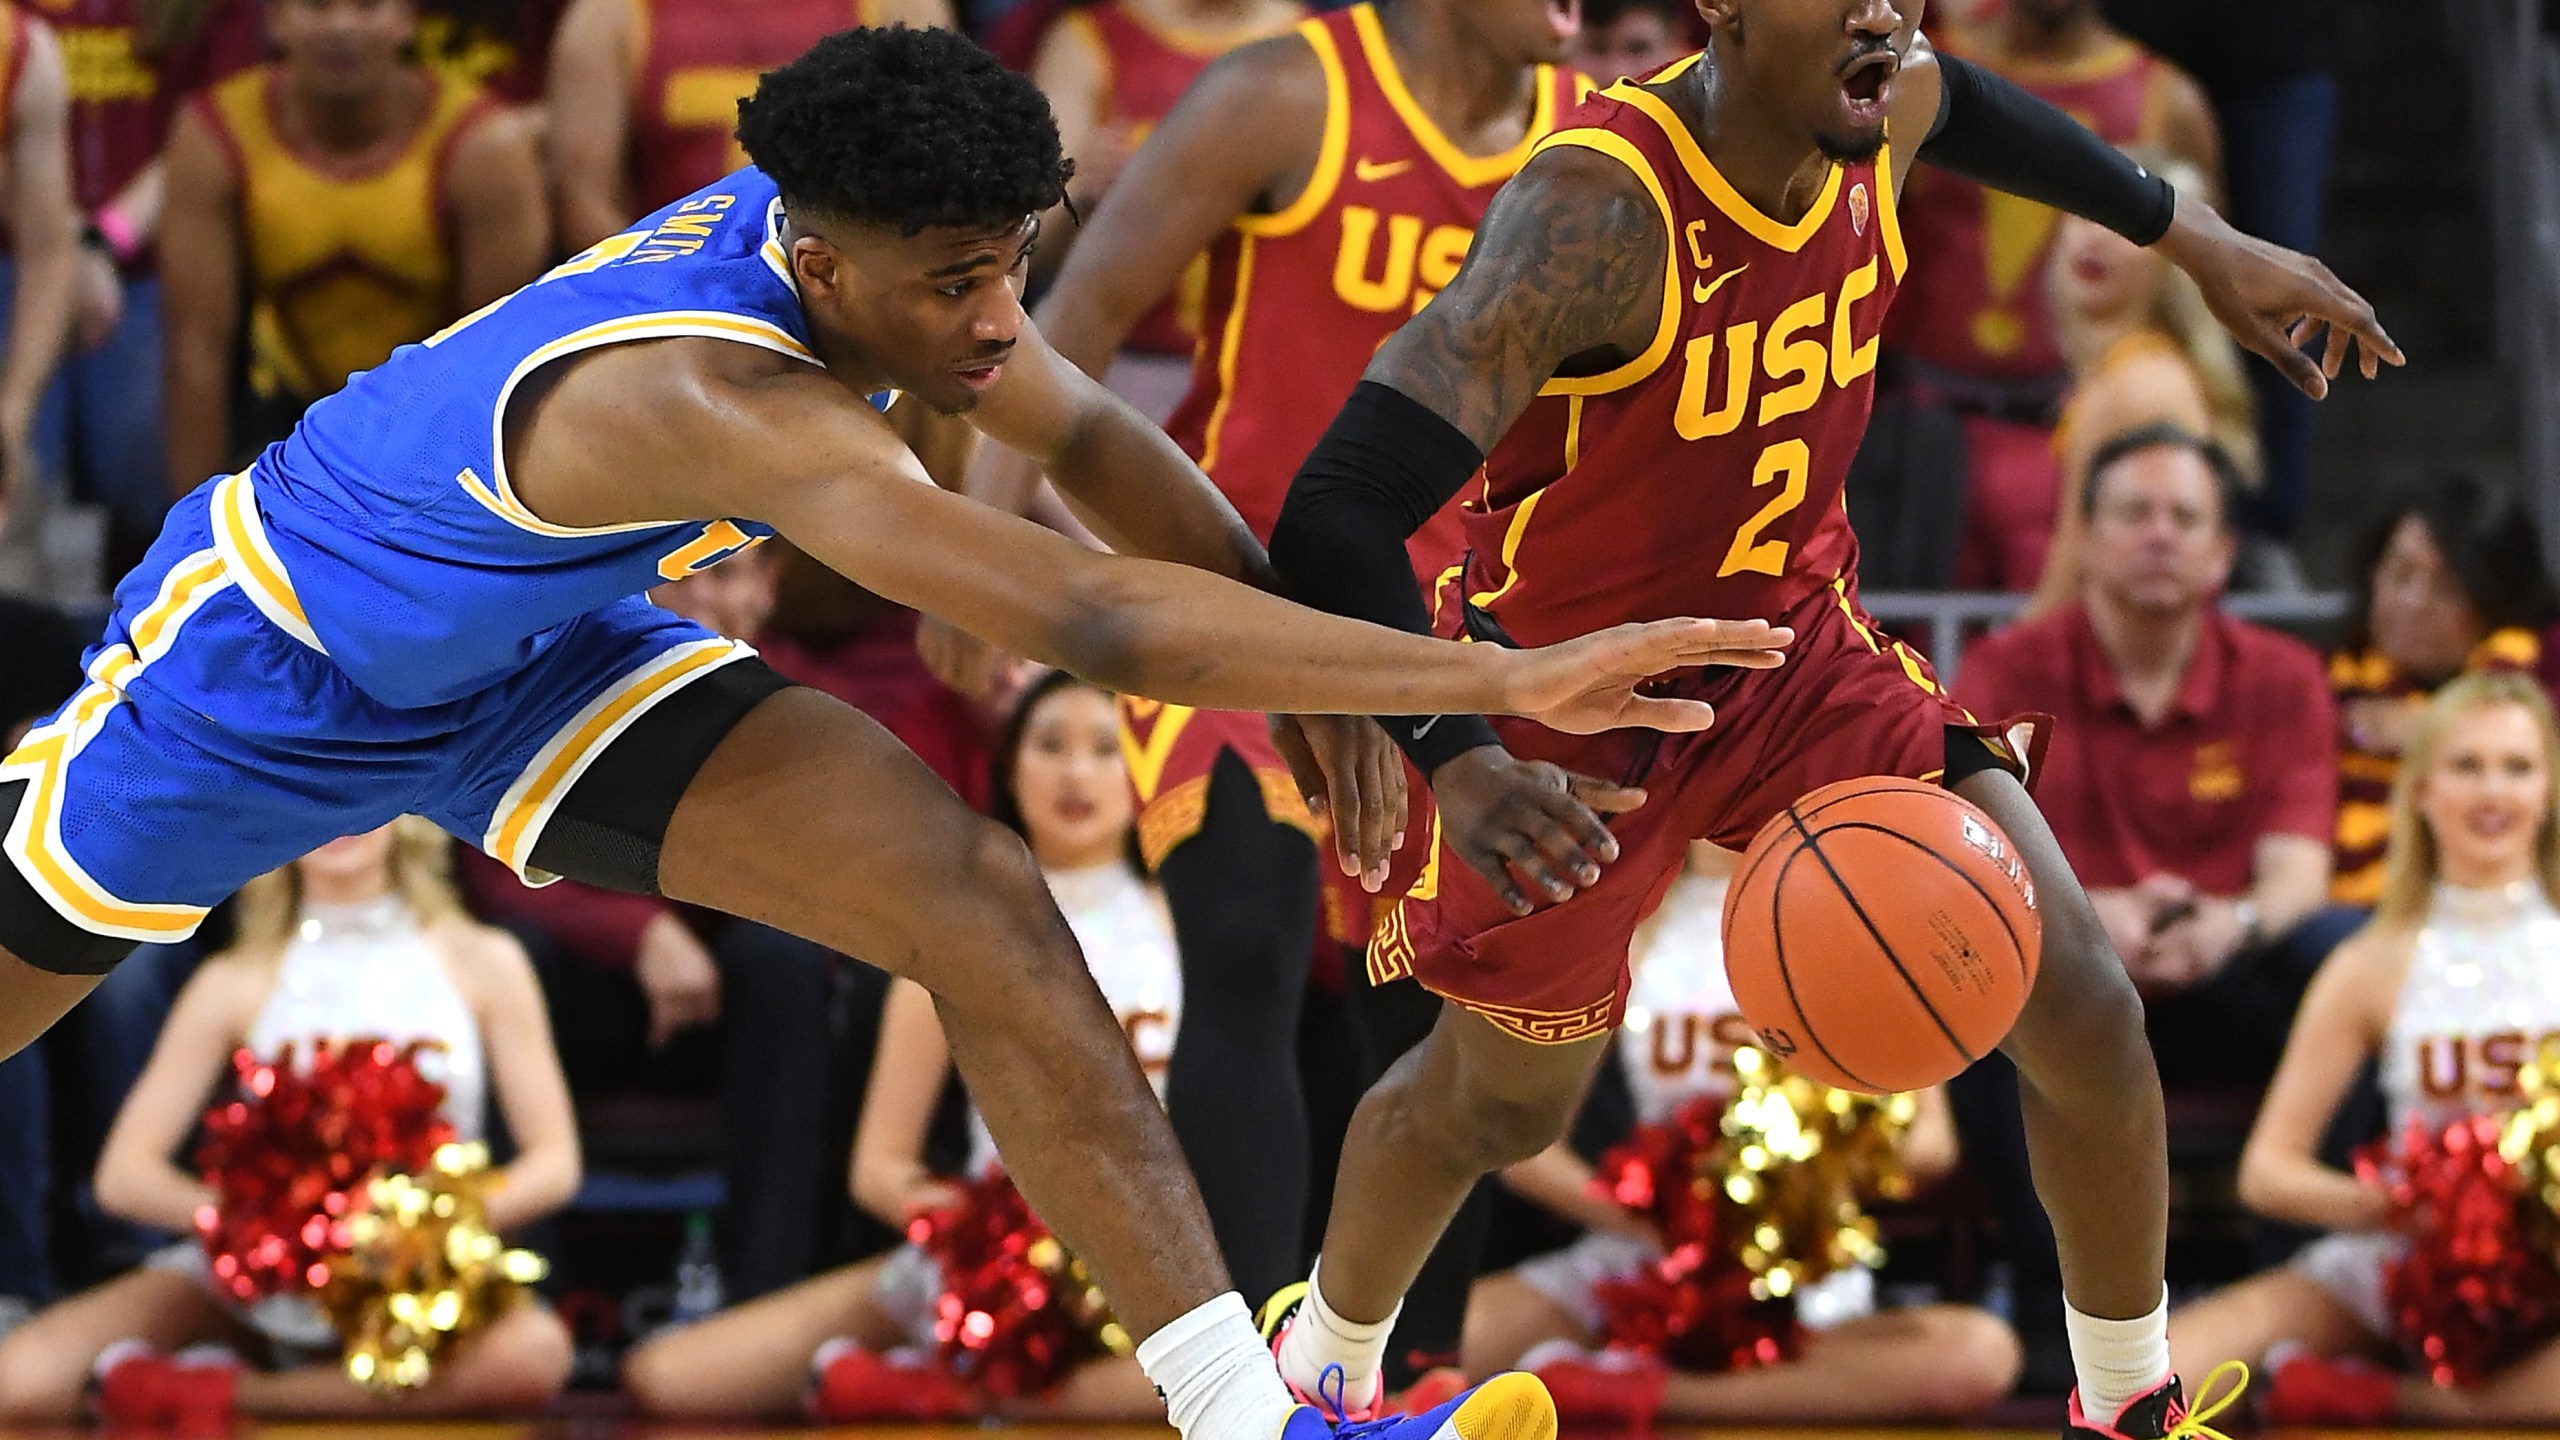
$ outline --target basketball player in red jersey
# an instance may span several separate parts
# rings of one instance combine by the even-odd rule
[[[1029,73],[1056,111],[1062,138],[1079,167],[1068,197],[1076,213],[1092,214],[1132,155],[1210,62],[1238,46],[1280,33],[1307,17],[1300,0],[1100,0],[1060,15],[1044,37]],[[1206,261],[1194,261],[1172,293],[1139,320],[1105,378],[1110,387],[1161,423],[1187,389],[1206,285]],[[1048,216],[1044,239],[1054,236],[1059,260],[1075,237],[1074,215]]]
[[[1294,472],[1381,343],[1454,278],[1485,207],[1586,88],[1557,64],[1574,29],[1574,12],[1545,0],[1391,0],[1331,13],[1213,64],[1128,165],[1040,311],[1042,330],[1070,361],[1099,375],[1136,324],[1207,251],[1206,323],[1189,390],[1167,426],[1259,536],[1268,536]],[[1169,897],[1186,962],[1186,1025],[1170,1066],[1169,1105],[1240,1288],[1258,1298],[1300,1276],[1309,1140],[1299,1095],[1296,1036],[1312,947],[1338,965],[1339,945],[1365,942],[1373,898],[1354,883],[1323,890],[1312,818],[1260,715],[1199,711],[1124,700],[1124,737],[1139,798],[1141,842]],[[1455,511],[1435,517],[1411,543],[1411,575],[1432,585],[1456,562],[1460,543]],[[973,494],[1021,512],[1038,473],[993,453],[972,479]],[[1440,1333],[1407,1336],[1424,1350],[1454,1352],[1473,1256],[1457,1256]],[[1334,819],[1384,854],[1393,816],[1353,799]],[[971,648],[944,630],[931,654],[964,690],[984,677]],[[1395,757],[1380,744],[1373,756],[1383,778]],[[1428,1017],[1384,1044],[1409,1043]]]
[[[2022,590],[2035,586],[2051,538],[2062,475],[2052,449],[2053,418],[2068,376],[2046,309],[2045,278],[2058,218],[2055,211],[1939,170],[1915,176],[1901,212],[1914,269],[1885,329],[1891,386],[1897,383],[1918,403],[1947,406],[1960,416],[1966,447],[1966,506],[1955,580],[1968,587]],[[1940,50],[1989,69],[2071,115],[2113,145],[2153,147],[2189,161],[2218,185],[2219,133],[2200,86],[2184,72],[2105,25],[2096,0],[2010,0],[2003,14],[1971,25],[1931,25]]]
[[[631,222],[703,187],[747,162],[733,137],[739,101],[753,91],[759,75],[796,58],[823,36],[858,25],[952,25],[949,0],[573,0],[560,22],[547,79],[549,162],[560,249],[573,253],[626,228]]]
[[[78,226],[70,184],[65,66],[59,43],[48,25],[13,7],[0,7],[0,182],[5,182],[12,243],[6,333],[0,342],[0,496],[0,517],[4,517],[29,473],[35,416],[70,327]]]
[[[1386,722],[1429,783],[1437,812],[1397,868],[1420,873],[1371,945],[1373,971],[1409,971],[1451,1000],[1431,1038],[1370,1092],[1353,1124],[1317,1275],[1277,1344],[1291,1382],[1359,1392],[1405,1284],[1468,1189],[1488,1170],[1528,1158],[1561,1134],[1625,1002],[1629,935],[1697,838],[1739,849],[1769,817],[1818,784],[1871,772],[1940,780],[1993,815],[2027,859],[2043,903],[2045,946],[2039,982],[2006,1048],[2022,1073],[2028,1135],[2061,1250],[2075,1369],[2074,1432],[2114,1440],[2194,1434],[2165,1348],[2165,1123],[2137,996],[2024,786],[2015,731],[1989,730],[1946,699],[1921,658],[1878,633],[1862,613],[1841,487],[1871,402],[1879,330],[1909,263],[1895,202],[1916,157],[2090,218],[2160,251],[2195,276],[2224,324],[2319,396],[2359,343],[2364,374],[2401,358],[2364,303],[2316,262],[2241,235],[2042,101],[1918,38],[1919,5],[1886,0],[1698,0],[1712,40],[1697,60],[1597,96],[1496,201],[1455,284],[1384,347],[1295,482],[1271,544],[1282,577],[1313,604],[1425,630],[1433,619],[1395,543],[1452,495],[1467,494],[1468,568],[1437,596],[1440,633],[1529,645],[1607,621],[1684,610],[1762,617],[1795,633],[1786,664],[1757,676],[1680,678],[1667,689],[1715,704],[1716,728],[1695,738],[1604,735],[1587,741],[1455,715]],[[1572,770],[1628,787],[1560,825],[1545,818]],[[2317,360],[2296,347],[2327,332]]]

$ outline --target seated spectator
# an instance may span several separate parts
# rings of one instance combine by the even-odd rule
[[[1965,658],[1955,693],[1977,715],[2045,713],[2058,717],[2036,781],[2039,806],[2147,1002],[2153,1051],[2166,1084],[2260,1090],[2269,1076],[2315,956],[2283,942],[2326,898],[2337,783],[2334,713],[2316,654],[2297,641],[2222,614],[2215,603],[2234,561],[2237,472],[2213,442],[2168,426],[2123,435],[2094,455],[2081,505],[2089,552],[2079,600],[1987,637]],[[2005,1247],[2017,1273],[2016,1318],[2038,1383],[2063,1355],[2061,1292],[2047,1220],[2030,1185],[2013,1070],[1996,1056],[1960,1076],[1953,1089],[1968,1160],[2000,1208]]]
[[[2331,899],[2336,905],[2370,907],[2382,896],[2392,790],[2400,755],[2431,694],[2462,672],[2496,668],[2524,669],[2549,677],[2560,658],[2546,645],[2544,629],[2554,616],[2531,521],[2514,503],[2464,475],[2415,489],[2392,506],[2358,550],[2356,601],[2329,669],[2341,721],[2342,776]]]
[[[2150,251],[2075,217],[2062,219],[2046,279],[2057,337],[2069,364],[2072,388],[2052,440],[2061,482],[2046,524],[2021,534],[2020,545],[2050,547],[2021,560],[2020,578],[2036,577],[2026,616],[2042,615],[2071,600],[2079,591],[2087,509],[2081,501],[2092,457],[2111,440],[2147,425],[2167,423],[2217,442],[2243,480],[2254,478],[2257,453],[2251,396],[2240,367],[2239,349],[2210,313],[2195,282]],[[2143,156],[2144,162],[2187,194],[2201,194],[2202,180],[2193,168],[2162,156]]]
[[[819,40],[852,24],[953,25],[950,0],[758,0],[750,5],[723,0],[571,0],[557,31],[546,78],[547,165],[560,250],[580,251],[749,163],[734,137],[740,100],[752,93],[760,75],[801,55]]]
[[[421,1066],[445,1085],[444,1114],[464,1139],[485,1134],[489,1099],[500,1106],[517,1151],[489,1195],[492,1228],[512,1231],[559,1208],[578,1186],[580,1162],[568,1098],[531,968],[516,942],[465,917],[444,870],[451,841],[427,822],[410,816],[367,834],[341,839],[243,888],[238,944],[206,960],[185,988],[145,1072],[125,1101],[98,1167],[98,1194],[109,1210],[161,1229],[185,1234],[214,1195],[174,1160],[240,1047],[271,1059],[285,1046],[363,1037],[436,1042]],[[0,1343],[0,1417],[19,1422],[77,1420],[94,1376],[99,1409],[108,1421],[148,1426],[213,1412],[277,1418],[480,1415],[540,1407],[562,1389],[572,1357],[566,1327],[537,1303],[513,1307],[440,1361],[422,1391],[390,1402],[357,1387],[338,1361],[338,1337],[307,1297],[281,1296],[243,1307],[217,1290],[206,1255],[192,1240],[164,1250],[142,1268],[47,1309]]]
[[[832,1422],[973,1419],[988,1407],[981,1397],[929,1361],[939,1283],[932,1261],[913,1246],[826,1275],[645,1344],[625,1362],[624,1383],[647,1414],[702,1419],[770,1419],[808,1412]],[[1169,911],[1137,861],[1133,809],[1112,696],[1063,673],[1051,673],[1028,689],[998,750],[996,817],[1023,834],[1141,1064],[1161,1089],[1181,1013],[1181,973]],[[925,1168],[924,1138],[953,1059],[929,997],[920,987],[898,981],[892,992],[859,1129],[850,1182],[856,1202],[893,1227],[956,1200],[958,1192]],[[1108,1359],[1084,1365],[1052,1393],[1001,1407],[1013,1417],[1156,1424],[1162,1405],[1132,1359]],[[972,1116],[972,1174],[998,1159],[985,1127]]]
[[[2065,217],[2048,207],[2001,194],[1944,170],[1923,167],[1912,175],[1898,208],[1912,263],[1885,327],[1890,420],[1903,404],[1953,414],[1961,427],[1963,532],[1953,580],[1962,587],[2019,591],[2034,586],[2055,512],[2058,477],[2050,450],[2053,427],[2075,366],[2058,332],[2044,277],[2064,233]],[[2209,192],[2219,167],[2219,139],[2201,88],[2185,72],[2108,26],[2097,0],[2009,0],[1995,12],[1964,23],[1928,7],[1929,32],[1940,49],[1991,70],[2068,113],[2113,145],[2146,147],[2183,161]],[[1914,454],[1905,464],[1926,466],[1929,457]]]
[[[1310,13],[1298,0],[1098,0],[1066,11],[1046,30],[1029,72],[1055,110],[1065,151],[1077,166],[1065,206],[1045,218],[1039,267],[1051,274],[1075,238],[1076,216],[1093,214],[1131,154],[1213,59],[1238,46],[1282,32]],[[1205,304],[1209,270],[1205,256],[1195,259],[1178,288],[1139,321],[1105,378],[1110,387],[1160,424],[1170,416],[1189,384],[1193,353]]]
[[[1619,78],[1642,78],[1699,49],[1692,26],[1695,8],[1683,0],[1584,0],[1581,9],[1581,28],[1568,46],[1568,62],[1576,69],[1604,84]]]
[[[538,158],[524,126],[472,84],[412,59],[420,24],[414,0],[267,0],[268,25],[282,58],[227,79],[189,104],[170,139],[168,199],[160,253],[169,309],[166,377],[171,493],[183,494],[285,434],[305,406],[340,389],[348,378],[535,279],[548,253]],[[248,400],[235,434],[233,401],[245,391]]]
[[[2263,1361],[2272,1374],[2257,1398],[2263,1418],[2282,1425],[2546,1426],[2560,1420],[2560,1347],[2547,1341],[2474,1387],[2439,1387],[2393,1363],[2405,1341],[2385,1293],[2385,1272],[2406,1243],[2384,1229],[2393,1204],[2387,1187],[2332,1167],[2319,1158],[2323,1135],[2362,1066],[2376,1060],[2395,1131],[2414,1122],[2437,1128],[2466,1114],[2513,1108],[2515,1066],[2530,1055],[2525,1038],[2560,1031],[2560,993],[2552,985],[2560,923],[2560,745],[2548,700],[2530,679],[2510,673],[2465,676],[2442,688],[2411,730],[2393,796],[2386,876],[2372,923],[2340,947],[2313,984],[2248,1142],[2239,1176],[2242,1200],[2265,1215],[2332,1231],[2285,1265],[2182,1308],[2170,1317],[2172,1361],[2188,1377],[2228,1355]]]
[[[1677,1372],[1633,1351],[1605,1351],[1599,1285],[1633,1275],[1661,1253],[1644,1220],[1595,1191],[1593,1168],[1561,1144],[1503,1174],[1512,1190],[1589,1230],[1578,1242],[1476,1283],[1466,1319],[1464,1366],[1472,1378],[1520,1367],[1541,1376],[1566,1421],[1795,1424],[1961,1420],[2004,1398],[2018,1376],[2019,1343],[2003,1322],[1985,1311],[1951,1304],[1880,1313],[1872,1271],[1853,1266],[1798,1292],[1795,1311],[1814,1336],[1796,1361],[1727,1373]],[[1735,855],[1703,843],[1633,941],[1629,1023],[1619,1031],[1617,1050],[1641,1123],[1661,1124],[1700,1095],[1733,1093],[1733,1049],[1751,1041],[1725,974],[1719,925]],[[1954,1125],[1942,1090],[1925,1091],[1902,1149],[1911,1177],[1925,1184],[1951,1170],[1957,1158]]]
[[[824,948],[765,926],[643,895],[609,890],[571,880],[530,887],[503,863],[467,847],[460,862],[464,889],[482,917],[533,932],[540,982],[559,1024],[559,1055],[580,1101],[633,1092],[720,1097],[719,1162],[726,1195],[718,1229],[723,1285],[732,1298],[752,1298],[806,1277],[822,1245],[835,1029],[832,1005],[843,961]],[[769,547],[757,546],[650,593],[658,604],[736,638],[755,636],[774,606],[775,564]]]

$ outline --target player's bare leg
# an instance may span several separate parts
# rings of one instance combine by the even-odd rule
[[[1400,1300],[1472,1187],[1487,1173],[1537,1154],[1565,1134],[1611,1038],[1605,1034],[1562,1045],[1539,1045],[1517,1038],[1461,1006],[1449,1004],[1424,1042],[1407,1053],[1364,1095],[1346,1136],[1314,1285],[1282,1348],[1282,1373],[1311,1394],[1327,1364],[1340,1364],[1354,1404],[1371,1388]]]
[[[1020,838],[970,811],[919,760],[860,712],[807,689],[778,692],[738,723],[698,773],[669,823],[659,869],[666,895],[754,919],[872,962],[933,992],[956,1061],[1020,1188],[1066,1243],[1094,1269],[1132,1333],[1144,1336],[1230,1288],[1196,1190],[1169,1125]]]
[[[0,950],[0,1060],[5,1060],[37,1039],[99,984],[103,977],[88,975],[61,975],[27,964],[5,950]]]
[[[2146,1037],[2140,1001],[2097,916],[2041,815],[2013,774],[1993,769],[1962,779],[1955,790],[1989,814],[2013,841],[2035,880],[2044,927],[2042,960],[2035,989],[2003,1050],[2017,1063],[2021,1105],[2036,1188],[2053,1222],[2065,1295],[2073,1316],[2075,1361],[2087,1389],[2094,1364],[2140,1368],[2157,1373],[2116,1379],[2119,1393],[2142,1394],[2168,1375],[2164,1279],[2168,1189],[2165,1120],[2157,1071]],[[2107,1331],[2107,1322],[2141,1322],[2139,1345],[2130,1331]]]

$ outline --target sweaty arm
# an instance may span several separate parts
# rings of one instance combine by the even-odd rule
[[[1661,314],[1669,241],[1658,210],[1623,165],[1588,150],[1560,146],[1537,157],[1496,196],[1457,279],[1379,350],[1360,385],[1294,480],[1272,535],[1273,564],[1295,595],[1320,608],[1416,633],[1428,633],[1432,618],[1403,544],[1476,474],[1487,452],[1559,370],[1588,368],[1644,351]],[[1454,756],[1494,741],[1480,717],[1428,714],[1389,721],[1386,727],[1425,777]]]
[[[230,449],[229,402],[234,352],[240,327],[245,249],[238,216],[239,177],[204,113],[192,106],[180,113],[167,150],[167,192],[159,250],[164,294],[164,399],[171,495],[182,495],[226,468]]]
[[[1213,63],[1129,161],[1082,232],[1036,316],[1047,345],[1085,375],[1100,376],[1137,322],[1177,286],[1187,266],[1238,220],[1294,196],[1315,163],[1325,124],[1325,81],[1315,55],[1303,39],[1292,34],[1244,46]],[[1040,481],[1039,466],[1021,455],[987,451],[972,472],[966,493],[1012,514],[1027,514]],[[1085,522],[1107,537],[1112,525],[1157,502],[1140,487],[1096,495],[1090,482],[1104,477],[1087,471],[1051,477]],[[1202,553],[1146,550],[1137,553],[1223,569],[1226,558],[1213,550]]]

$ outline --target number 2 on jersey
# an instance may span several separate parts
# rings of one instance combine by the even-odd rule
[[[1776,577],[1783,574],[1790,547],[1787,541],[1759,538],[1770,526],[1799,507],[1807,491],[1811,460],[1809,445],[1800,438],[1776,442],[1760,453],[1751,482],[1755,488],[1782,481],[1782,490],[1741,527],[1716,573],[1719,579],[1748,571]]]

